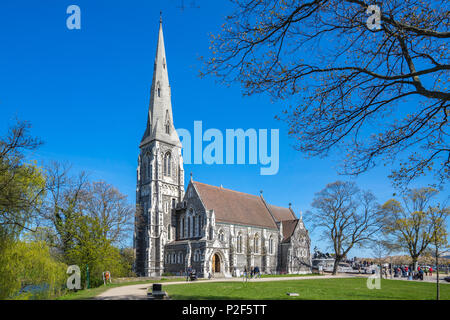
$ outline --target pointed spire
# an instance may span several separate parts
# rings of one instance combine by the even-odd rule
[[[141,142],[141,145],[157,140],[176,145],[181,147],[181,143],[175,129],[173,122],[173,118],[171,102],[171,90],[169,82],[163,33],[162,20],[162,11],[160,17],[159,29],[157,46],[153,72],[153,76],[151,88],[149,110],[148,114],[147,127]]]

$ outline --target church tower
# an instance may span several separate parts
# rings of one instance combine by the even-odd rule
[[[171,102],[171,89],[169,83],[162,25],[162,19],[160,19],[158,41],[154,65],[146,130],[139,145],[140,151],[138,159],[136,199],[137,207],[134,238],[134,246],[136,258],[135,263],[135,273],[140,276],[160,276],[164,271],[164,246],[175,239],[174,213],[176,204],[181,201],[184,195],[184,179],[183,160],[181,154],[182,145],[174,126]]]

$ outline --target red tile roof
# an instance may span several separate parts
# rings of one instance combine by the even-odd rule
[[[207,210],[214,210],[217,223],[218,222],[222,222],[233,223],[252,226],[256,226],[276,229],[277,226],[261,197],[231,190],[226,188],[213,186],[194,181],[193,183]],[[276,207],[277,214],[280,214],[280,217],[285,215],[285,211],[281,214],[278,209],[286,209],[284,208]]]
[[[278,222],[282,221],[287,220],[297,219],[291,209],[289,208],[280,207],[268,204],[269,209],[273,215],[276,221]]]
[[[283,233],[283,241],[286,241],[290,239],[296,227],[299,220],[297,219],[295,220],[287,220],[280,222],[282,223]]]

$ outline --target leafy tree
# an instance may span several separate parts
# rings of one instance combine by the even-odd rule
[[[431,241],[431,245],[434,246],[434,251],[436,270],[436,284],[437,292],[436,299],[439,301],[440,297],[439,270],[440,260],[439,260],[442,249],[447,249],[448,243],[448,239],[447,241],[448,234],[446,226],[446,221],[450,214],[450,207],[444,207],[437,206],[429,208],[429,212],[430,222],[432,226]]]
[[[0,137],[0,237],[16,237],[25,229],[29,230],[36,221],[38,209],[45,194],[45,180],[41,169],[37,167],[36,162],[25,162],[25,151],[36,149],[41,143],[38,139],[32,138],[29,134],[30,125],[26,122],[22,122],[18,121],[9,131],[5,137]]]
[[[66,273],[67,265],[55,260],[50,253],[50,249],[45,242],[27,242],[11,239],[0,242],[0,246],[4,246],[0,258],[0,299],[19,299],[34,298],[47,299],[52,298],[61,294],[67,278]],[[23,290],[28,288],[29,290]]]
[[[133,271],[133,266],[135,259],[134,249],[132,248],[121,248],[120,251],[121,260],[124,272],[124,276],[135,276],[135,274]]]
[[[55,231],[56,237],[55,244],[63,256],[66,263],[78,265],[81,270],[83,279],[86,279],[86,270],[89,266],[91,286],[101,285],[102,281],[102,273],[109,270],[113,277],[129,275],[131,266],[115,245],[120,245],[128,234],[134,213],[133,209],[128,203],[126,197],[111,185],[104,182],[90,182],[87,175],[82,171],[78,176],[71,176],[70,168],[67,164],[53,163],[47,169],[47,186],[49,195],[46,200],[45,207],[45,222]]]
[[[350,250],[356,246],[363,246],[371,240],[374,240],[381,228],[382,217],[379,211],[379,206],[374,196],[370,191],[360,191],[354,183],[337,181],[329,184],[322,190],[315,195],[312,206],[315,210],[308,212],[307,219],[311,224],[313,228],[317,228],[322,231],[323,238],[332,244],[335,260],[332,274],[336,274],[339,264],[347,255]]]
[[[417,263],[420,256],[425,253],[430,244],[434,241],[440,242],[441,236],[445,234],[445,227],[442,231],[435,212],[446,212],[437,208],[430,205],[430,201],[438,194],[438,190],[431,188],[422,188],[420,189],[412,189],[405,193],[402,200],[403,206],[399,201],[392,199],[387,202],[381,207],[385,214],[383,232],[388,237],[391,248],[398,251],[406,250],[410,255],[415,268],[417,268]]]
[[[450,35],[448,19],[448,0],[388,0],[380,3],[380,28],[375,27],[370,16],[374,11],[368,7],[376,2],[361,0],[231,0],[236,10],[227,17],[220,33],[211,36],[211,56],[205,62],[201,75],[214,75],[227,84],[239,82],[245,95],[268,93],[275,99],[288,100],[292,105],[284,110],[282,118],[287,121],[290,128],[289,134],[296,139],[296,148],[310,156],[326,156],[333,150],[344,150],[342,173],[356,175],[368,170],[380,162],[397,164],[391,176],[396,184],[406,186],[411,180],[430,172],[443,184],[449,179],[450,171],[449,124],[448,120],[450,95],[448,85],[450,67],[448,41]]]
[[[90,277],[90,285],[94,287],[102,284],[102,273],[109,270],[113,276],[120,276],[127,272],[122,263],[119,249],[112,246],[111,240],[105,237],[105,232],[100,220],[96,217],[91,217],[84,215],[77,215],[74,223],[75,229],[73,233],[74,237],[70,247],[66,253],[68,263],[78,265],[81,269],[82,278],[86,280],[86,273],[87,267],[89,267]]]

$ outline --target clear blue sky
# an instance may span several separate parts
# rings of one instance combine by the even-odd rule
[[[71,162],[75,170],[87,170],[94,179],[101,179],[117,186],[134,204],[138,145],[145,128],[159,20],[159,11],[163,12],[164,33],[175,125],[192,131],[194,120],[202,120],[204,129],[217,128],[224,132],[228,128],[280,129],[280,168],[277,175],[263,176],[259,175],[260,165],[185,165],[185,178],[187,183],[190,171],[198,181],[254,194],[264,189],[264,197],[272,204],[286,207],[290,201],[296,213],[309,210],[315,192],[320,191],[328,182],[349,178],[336,175],[337,158],[317,159],[306,159],[292,148],[293,141],[288,138],[285,124],[273,118],[284,106],[272,104],[268,96],[242,97],[239,87],[223,87],[212,78],[199,79],[200,56],[208,55],[209,33],[218,33],[224,17],[231,9],[229,2],[224,0],[136,0],[119,1],[81,0],[54,0],[32,1],[1,0],[0,6],[0,134],[4,134],[16,116],[33,124],[32,133],[46,142],[32,157],[42,161],[55,160]],[[355,179],[360,188],[372,190],[380,202],[388,200],[395,191],[387,177],[390,171],[381,166]],[[76,3],[81,9],[81,30],[68,30],[66,26],[66,7]],[[312,245],[327,251],[326,245],[318,240],[318,234],[312,234]],[[369,251],[354,250],[353,255],[370,255]]]

